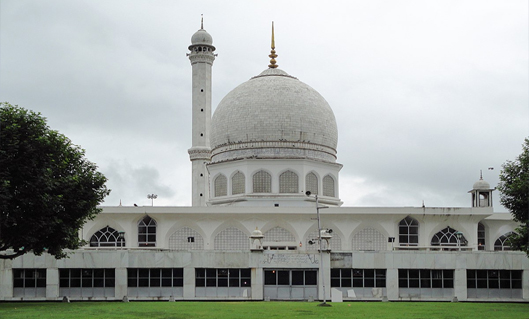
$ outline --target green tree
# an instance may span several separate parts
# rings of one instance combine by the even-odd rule
[[[29,252],[39,255],[46,252],[58,259],[66,257],[65,249],[76,249],[85,243],[79,237],[78,231],[88,219],[94,218],[100,210],[97,206],[110,191],[105,187],[106,177],[97,170],[97,166],[86,159],[84,150],[73,144],[68,138],[56,131],[50,129],[45,120],[40,114],[6,103],[0,103],[0,259],[11,259]]]
[[[513,216],[513,220],[522,224],[515,230],[516,233],[509,237],[512,249],[524,251],[529,257],[529,165],[529,138],[526,138],[522,148],[522,153],[513,161],[508,161],[502,165],[502,170],[500,174],[500,182],[498,186],[500,193],[500,200],[503,206],[507,208]]]

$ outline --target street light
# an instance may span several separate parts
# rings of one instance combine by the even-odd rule
[[[154,194],[148,194],[147,197],[149,199],[151,199],[151,206],[153,206],[153,200],[156,199],[157,199],[158,195]]]
[[[123,242],[125,234],[125,232],[124,231],[120,231],[119,233],[118,231],[120,242],[121,251],[123,248]]]
[[[463,235],[463,233],[459,231],[456,231],[455,233],[457,240],[458,248],[459,252],[461,250],[460,246],[461,248],[461,239]]]
[[[318,195],[316,194],[313,196],[315,197],[316,205],[317,216],[318,226],[318,236],[320,256],[320,272],[322,284],[323,292],[323,302],[318,305],[319,306],[330,306],[332,305],[326,303],[325,284],[324,278],[325,276],[323,272],[323,260],[322,237],[322,231],[329,232],[326,230],[322,230],[321,226],[319,209],[324,209],[329,207],[326,206],[319,206]],[[311,192],[306,190],[305,194],[309,197],[311,196]],[[329,239],[330,233],[325,238],[327,241]]]

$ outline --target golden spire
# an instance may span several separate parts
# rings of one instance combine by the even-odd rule
[[[276,53],[275,48],[274,29],[274,24],[272,21],[272,30],[271,49],[271,54],[268,56],[271,58],[269,68],[277,68],[278,66],[275,59],[278,55]]]
[[[203,29],[203,14],[201,14],[201,29]]]

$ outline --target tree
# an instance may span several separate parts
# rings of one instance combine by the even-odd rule
[[[514,221],[521,223],[513,235],[509,237],[512,249],[524,251],[529,257],[529,138],[526,138],[522,148],[522,153],[513,161],[508,161],[502,165],[502,170],[500,174],[500,182],[498,186],[500,193],[500,200],[503,206],[507,208],[512,214]]]
[[[29,252],[40,255],[45,251],[58,259],[66,257],[65,249],[76,249],[85,243],[80,238],[78,232],[87,219],[92,219],[101,210],[96,206],[111,192],[105,187],[106,177],[96,170],[97,166],[86,159],[84,150],[73,144],[67,137],[49,128],[45,119],[39,114],[5,102],[0,104],[0,259],[12,259]]]

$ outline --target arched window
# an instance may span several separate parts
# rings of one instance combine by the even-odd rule
[[[183,227],[172,234],[169,239],[169,250],[204,250],[204,241],[202,236],[196,231],[188,227]]]
[[[244,194],[245,192],[245,177],[243,173],[239,172],[238,172],[232,176],[232,195],[240,194]]]
[[[214,185],[215,197],[223,196],[227,196],[227,177],[221,174],[215,178]]]
[[[432,238],[431,243],[432,246],[455,246],[453,247],[462,246],[466,246],[468,242],[467,241],[463,234],[452,228],[448,227],[436,233]]]
[[[253,175],[253,193],[271,193],[271,175],[265,171],[261,170],[262,171],[259,171]]]
[[[90,247],[125,247],[125,239],[120,236],[120,233],[114,229],[108,226],[107,226],[96,232],[91,238],[90,241]]]
[[[228,227],[222,231],[217,234],[214,239],[214,250],[250,250],[249,236],[238,229],[234,227]]]
[[[374,251],[387,250],[387,238],[382,235],[379,231],[373,228],[366,228],[355,234],[353,238],[352,243],[353,250],[360,251]]]
[[[297,174],[291,171],[286,171],[280,175],[279,178],[279,183],[280,193],[298,193],[299,191],[299,179]]]
[[[138,245],[141,247],[152,247],[156,246],[156,231],[157,225],[156,221],[147,215],[142,219],[138,223]]]
[[[322,181],[323,185],[323,196],[326,196],[335,197],[335,185],[333,177],[329,176],[331,175],[326,175],[323,179]]]
[[[402,246],[418,246],[418,233],[419,223],[414,219],[409,216],[400,221],[399,226],[399,244]]]
[[[513,232],[509,232],[501,236],[495,241],[494,246],[494,250],[497,251],[509,251],[511,250],[511,246],[510,237],[515,234]]]
[[[485,250],[485,236],[486,238],[485,231],[485,227],[480,221],[478,224],[477,239],[478,237],[478,250]]]
[[[305,191],[310,191],[312,194],[317,195],[318,193],[318,180],[317,176],[313,173],[310,173],[306,175],[306,181]]]

